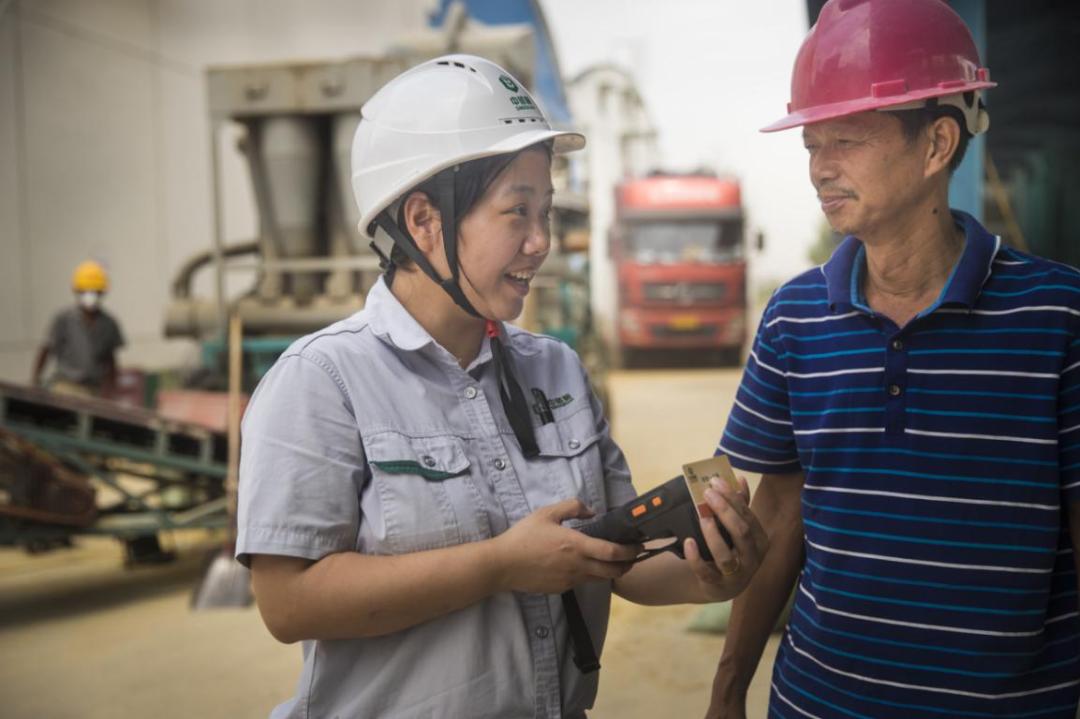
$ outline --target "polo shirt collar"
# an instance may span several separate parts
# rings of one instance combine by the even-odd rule
[[[992,235],[972,216],[959,210],[950,210],[955,222],[965,233],[965,244],[960,259],[954,267],[940,295],[933,305],[921,314],[927,314],[944,304],[956,305],[973,308],[983,285],[990,275],[993,260],[1000,246],[1000,238]],[[861,289],[861,280],[866,267],[864,244],[854,236],[846,236],[822,269],[826,281],[830,310],[854,308],[870,312]]]

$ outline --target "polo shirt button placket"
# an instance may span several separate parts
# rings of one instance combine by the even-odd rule
[[[885,391],[887,395],[885,406],[885,431],[889,434],[903,432],[906,424],[906,412],[905,403],[902,399],[904,395],[904,379],[907,373],[907,346],[905,341],[899,337],[894,337],[889,341],[885,361]]]

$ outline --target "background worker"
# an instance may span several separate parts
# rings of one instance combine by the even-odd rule
[[[51,354],[55,361],[55,371],[46,386],[52,391],[82,396],[109,395],[115,387],[117,374],[116,350],[124,345],[124,338],[118,322],[101,307],[109,286],[109,277],[100,263],[86,260],[75,268],[71,282],[76,304],[58,313],[52,321],[48,334],[37,355],[33,369],[32,382],[35,386],[42,385],[43,372]]]
[[[365,104],[352,147],[353,180],[362,232],[376,242],[387,270],[369,293],[362,312],[294,343],[260,382],[244,417],[236,556],[251,566],[255,598],[268,629],[282,642],[304,641],[304,665],[296,696],[273,711],[274,717],[583,717],[596,695],[599,667],[591,662],[602,650],[612,591],[638,603],[708,602],[731,596],[745,586],[766,550],[764,533],[749,511],[747,490],[709,493],[710,505],[735,539],[734,555],[711,522],[703,526],[715,563],[703,561],[694,540],[686,540],[686,561],[667,553],[630,566],[639,548],[605,542],[565,526],[635,498],[630,474],[576,353],[559,341],[511,327],[551,246],[552,154],[582,148],[583,136],[552,129],[526,90],[503,69],[479,57],[455,55],[425,62],[390,81]],[[557,407],[546,407],[544,397],[568,397]]]
[[[962,20],[939,0],[832,0],[825,5],[796,58],[789,115],[765,131],[801,126],[813,185],[830,225],[846,237],[826,264],[789,281],[774,294],[765,311],[720,447],[736,467],[764,475],[751,505],[769,532],[772,549],[746,592],[736,599],[708,717],[744,718],[746,693],[771,629],[797,580],[795,604],[775,661],[769,717],[1033,717],[1074,719],[1080,694],[1080,625],[1078,621],[1077,542],[1080,537],[1080,272],[1009,248],[971,216],[948,207],[949,178],[971,137],[990,126],[980,93],[993,86]]]

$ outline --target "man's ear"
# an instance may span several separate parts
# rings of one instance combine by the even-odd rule
[[[938,118],[927,126],[928,142],[924,172],[924,177],[929,177],[943,170],[948,171],[949,165],[958,148],[961,130],[959,125],[955,119],[948,116]]]
[[[441,242],[441,215],[428,195],[419,191],[414,191],[404,200],[403,211],[405,228],[422,252],[429,253]]]

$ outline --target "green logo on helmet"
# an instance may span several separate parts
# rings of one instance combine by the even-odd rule
[[[511,92],[516,92],[520,89],[513,79],[506,75],[500,75],[499,80],[504,87]]]

